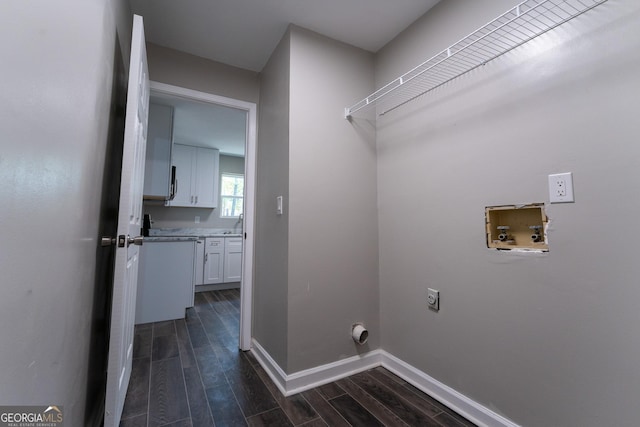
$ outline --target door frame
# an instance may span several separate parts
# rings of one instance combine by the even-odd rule
[[[243,226],[244,233],[241,290],[240,317],[239,348],[244,351],[250,350],[252,334],[253,268],[255,233],[255,199],[256,177],[257,133],[257,105],[254,103],[158,82],[151,80],[150,85],[151,93],[173,96],[207,103],[220,105],[245,111],[247,115],[247,124],[245,146],[245,192]]]

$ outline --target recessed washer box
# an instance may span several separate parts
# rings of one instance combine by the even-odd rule
[[[546,227],[548,220],[545,212],[543,203],[531,203],[533,204],[521,205],[491,206],[485,208],[487,247],[504,250],[523,249],[549,251],[546,233]]]

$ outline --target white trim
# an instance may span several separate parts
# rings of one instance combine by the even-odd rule
[[[150,81],[150,88],[152,92],[174,96],[221,105],[237,109],[248,111],[253,107],[255,108],[256,104],[251,102],[244,101],[236,99],[190,89],[158,82],[154,81]]]
[[[249,350],[251,345],[251,337],[253,285],[253,262],[254,240],[255,202],[255,191],[257,132],[257,107],[255,103],[235,99],[158,82],[150,81],[150,88],[152,92],[221,105],[247,111],[247,127],[245,149],[245,192],[243,228],[247,237],[244,241],[243,248],[243,275],[241,287],[241,307],[239,345],[240,350]]]
[[[236,289],[240,290],[240,282],[229,282],[225,283],[211,284],[195,285],[195,293],[211,291],[222,290]]]
[[[243,249],[243,269],[241,289],[240,324],[239,346],[241,350],[247,351],[251,349],[253,296],[253,275],[254,271],[253,264],[255,237],[254,229],[255,225],[256,170],[257,166],[257,107],[255,103],[246,103],[248,107],[247,112],[248,116],[245,155],[245,191],[243,223],[244,236]]]
[[[286,396],[288,395],[286,389],[286,374],[264,348],[253,338],[251,351],[261,366],[264,368],[268,375],[275,384],[281,393]]]
[[[374,350],[362,355],[358,355],[320,366],[295,373],[287,376],[287,383],[288,395],[290,395],[336,381],[345,377],[380,366],[381,362],[381,350]]]
[[[284,396],[288,396],[326,384],[346,377],[381,365],[381,350],[376,350],[368,352],[362,355],[358,355],[327,364],[290,374],[286,374],[262,346],[253,338],[252,345],[252,352],[260,364],[265,370]]]
[[[365,354],[352,357],[291,374],[286,374],[263,347],[254,338],[252,350],[253,354],[284,396],[289,396],[379,366],[383,367],[479,426],[504,427],[520,427],[513,422],[412,366],[383,350],[374,350]]]
[[[382,366],[397,375],[401,378],[456,412],[473,422],[479,426],[519,427],[519,425],[498,414],[486,407],[412,366],[389,353],[382,351],[383,355],[382,360]]]

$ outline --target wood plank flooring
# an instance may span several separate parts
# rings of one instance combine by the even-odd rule
[[[226,290],[197,293],[194,308],[188,309],[186,319],[135,326],[133,369],[121,423],[122,427],[291,426],[367,426],[408,426],[467,427],[473,424],[383,368],[377,368],[286,398],[281,394],[251,353],[238,351],[239,311],[239,290]]]

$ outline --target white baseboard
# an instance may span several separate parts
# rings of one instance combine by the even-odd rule
[[[385,368],[461,415],[480,426],[503,427],[519,427],[518,425],[478,403],[403,361],[383,350],[378,349],[362,355],[352,357],[291,374],[286,374],[260,344],[254,339],[252,343],[252,352],[260,364],[265,370],[283,395],[288,396],[379,366]]]
[[[354,374],[368,370],[381,365],[381,350],[374,350],[361,355],[351,357],[327,364],[295,373],[287,376],[287,383],[288,395],[294,394],[303,391],[322,385],[327,384]]]
[[[213,291],[233,289],[240,289],[240,282],[229,282],[227,283],[216,284],[200,285],[195,285],[195,291],[196,293],[200,292]]]
[[[388,370],[461,415],[480,426],[513,427],[519,427],[518,425],[478,403],[448,386],[430,376],[389,353],[382,351],[382,366]]]
[[[251,350],[252,353],[257,360],[283,395],[287,396],[286,389],[286,374],[264,348],[254,339],[252,339]]]
[[[324,365],[290,374],[286,374],[259,343],[254,339],[252,342],[252,352],[258,361],[274,382],[283,395],[288,396],[326,384],[346,377],[381,365],[381,350],[375,350],[359,356],[354,356]]]

